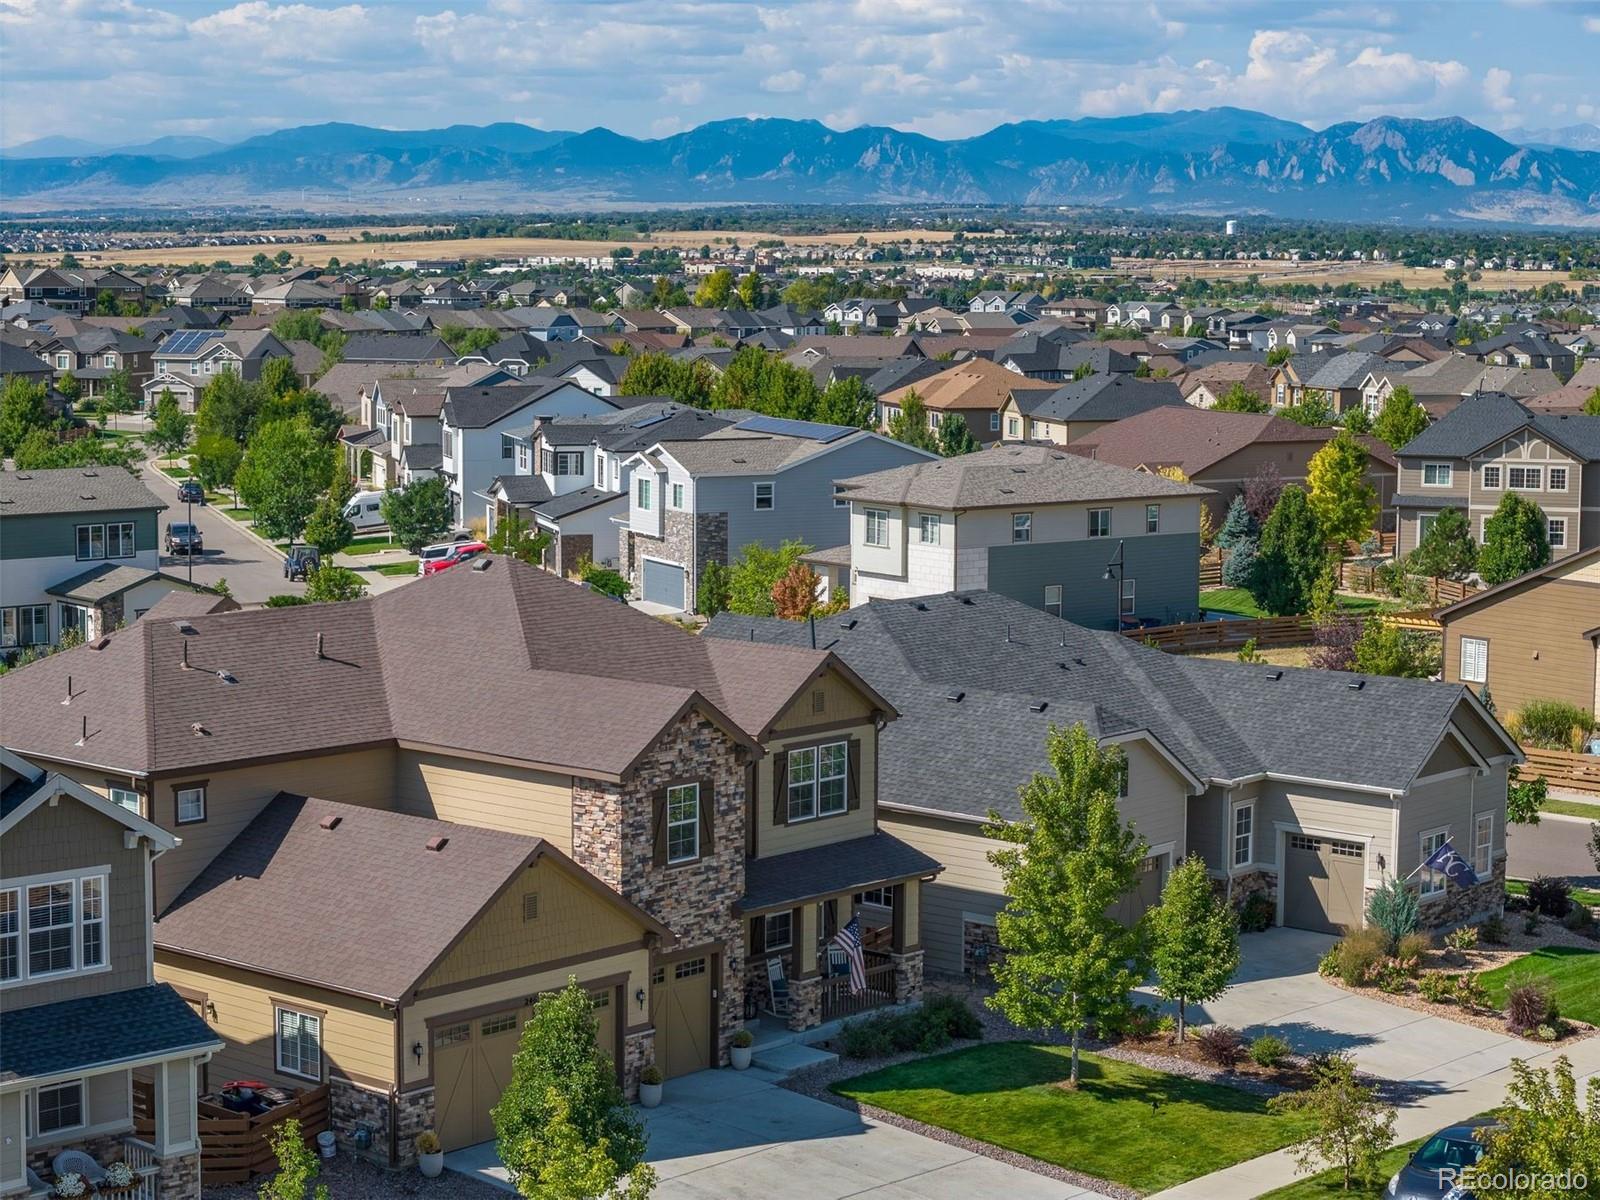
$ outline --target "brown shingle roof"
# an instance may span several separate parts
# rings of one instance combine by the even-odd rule
[[[891,390],[880,397],[883,404],[895,407],[902,405],[910,392],[915,391],[928,409],[942,411],[975,409],[980,410],[997,410],[1007,401],[1013,388],[1027,385],[1025,378],[988,359],[969,359],[939,373],[904,387]]]

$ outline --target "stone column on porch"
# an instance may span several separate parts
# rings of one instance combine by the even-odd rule
[[[924,954],[919,942],[920,920],[920,879],[893,886],[892,933],[890,960],[894,968],[894,1003],[899,1004],[920,1002],[923,994]]]
[[[159,1182],[159,1194],[166,1200],[199,1200],[201,1187],[200,1144],[196,1105],[197,1083],[197,1062],[193,1060],[177,1060],[158,1063],[151,1069],[154,1128],[150,1141]]]

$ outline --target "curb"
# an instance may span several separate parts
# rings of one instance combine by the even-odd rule
[[[236,528],[254,541],[264,549],[281,560],[286,556],[276,545],[255,531],[253,526],[226,516],[224,519],[232,521]],[[181,482],[169,475],[156,464],[155,460],[151,459],[146,464],[155,474],[159,475],[175,488]],[[220,513],[225,511],[221,506],[207,505]]]

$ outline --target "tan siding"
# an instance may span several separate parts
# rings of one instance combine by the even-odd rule
[[[20,1091],[0,1094],[0,1187],[7,1188],[13,1185],[24,1186],[23,1129],[22,1107],[24,1094]]]
[[[988,919],[1005,903],[1000,872],[985,857],[995,844],[983,836],[980,825],[896,812],[884,812],[880,822],[881,828],[932,856],[945,867],[934,883],[923,886],[921,900],[921,936],[929,969],[950,972],[962,971],[962,929],[964,912]]]
[[[1534,699],[1562,700],[1588,708],[1594,704],[1595,644],[1581,635],[1600,623],[1600,587],[1583,579],[1548,577],[1535,584],[1513,590],[1448,619],[1444,635],[1444,678],[1460,683],[1462,637],[1484,638],[1489,642],[1487,682],[1498,713],[1509,715]]]
[[[1393,805],[1389,797],[1335,788],[1267,781],[1262,781],[1255,817],[1255,862],[1265,865],[1277,863],[1279,823],[1321,834],[1371,841],[1366,864],[1369,885],[1381,881],[1376,859],[1381,854],[1387,862],[1393,863]]]
[[[1477,765],[1473,759],[1454,738],[1447,737],[1434,752],[1419,774],[1422,778]]]
[[[7,988],[3,994],[7,1007],[21,1007],[142,986],[148,981],[146,849],[123,849],[123,825],[77,800],[63,797],[54,804],[41,805],[5,837],[0,847],[0,877],[14,878],[72,872],[107,865],[107,939],[110,970]]]
[[[400,812],[545,838],[565,851],[571,850],[571,778],[566,775],[401,749],[396,756],[395,793]]]
[[[165,1078],[166,1123],[156,1131],[169,1146],[192,1141],[195,1109],[195,1075],[187,1059],[167,1063]]]
[[[422,990],[455,985],[483,976],[519,969],[531,970],[544,963],[642,941],[644,928],[618,905],[609,902],[556,865],[541,862],[529,869],[484,913],[453,950],[423,981]],[[536,917],[524,920],[524,898],[535,895]]]
[[[1120,802],[1119,809],[1124,819],[1153,847],[1171,844],[1174,861],[1184,856],[1185,850],[1186,785],[1170,765],[1144,742],[1129,742],[1121,745],[1129,764],[1129,795]]]
[[[876,729],[869,723],[840,728],[836,733],[814,733],[776,739],[767,744],[768,753],[757,764],[756,818],[759,823],[758,856],[765,857],[830,843],[868,836],[874,832],[876,807]],[[820,742],[842,740],[855,737],[861,742],[859,780],[862,798],[860,808],[843,813],[786,825],[774,823],[774,752],[793,746],[815,745]]]
[[[870,720],[873,715],[873,706],[859,690],[835,672],[829,671],[803,691],[773,724],[773,735],[781,737],[796,730],[808,729],[824,723],[857,723]],[[819,713],[815,705],[815,695],[822,693],[823,707]]]
[[[322,1035],[326,1074],[386,1085],[393,1080],[395,1051],[392,1013],[376,1003],[250,971],[159,950],[156,957],[157,979],[205,994],[215,1011],[208,1009],[207,1020],[226,1045],[211,1061],[211,1079],[258,1078],[283,1086],[305,1087],[308,1081],[276,1070],[273,998],[325,1013]]]

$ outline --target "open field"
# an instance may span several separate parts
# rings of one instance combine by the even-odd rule
[[[605,241],[526,237],[448,239],[432,241],[402,241],[375,236],[373,241],[361,242],[359,228],[344,227],[318,230],[260,232],[323,234],[328,241],[281,242],[268,245],[232,242],[178,247],[155,247],[80,253],[76,256],[86,265],[156,265],[227,260],[244,266],[257,252],[273,255],[286,250],[298,261],[319,267],[335,256],[343,263],[373,260],[406,260],[420,258],[511,258],[540,255],[598,256],[624,245],[634,250],[694,247],[736,240],[745,245],[782,235],[752,231],[671,230],[654,232],[649,239]],[[952,238],[952,230],[899,229],[787,236],[783,240],[791,246],[820,245],[853,245],[860,236],[875,244],[906,239],[940,243]],[[417,231],[424,226],[405,226],[400,231]]]
[[[1372,285],[1398,280],[1410,288],[1448,287],[1442,268],[1408,268],[1397,263],[1245,261],[1222,260],[1160,261],[1127,258],[1113,260],[1113,271],[1175,282],[1192,278],[1241,280],[1254,273],[1264,282],[1328,284],[1354,283]],[[1468,283],[1473,291],[1535,288],[1551,282],[1572,283],[1569,271],[1482,271],[1481,278]]]

